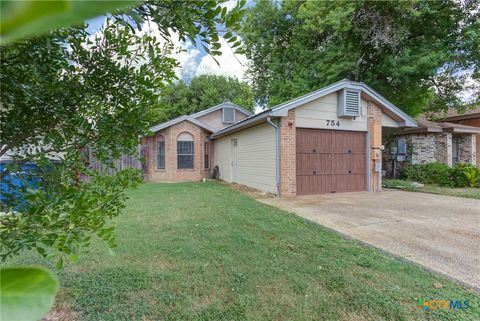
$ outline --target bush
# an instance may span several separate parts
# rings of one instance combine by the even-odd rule
[[[441,163],[429,163],[427,164],[417,164],[409,166],[404,170],[403,175],[405,179],[414,181],[419,182],[425,184],[436,184],[442,186],[456,186],[456,182],[452,178],[452,168],[445,164]]]
[[[467,164],[459,164],[452,168],[445,164],[441,163],[429,163],[427,164],[417,164],[408,166],[403,172],[403,178],[409,180],[419,182],[425,184],[434,184],[449,187],[479,187],[480,181],[480,170],[474,166]]]
[[[480,187],[480,170],[476,167],[472,165],[468,164],[458,164],[454,169],[455,173],[456,172],[455,176],[457,177],[458,185],[456,186],[460,186],[460,183],[462,186],[475,187]]]

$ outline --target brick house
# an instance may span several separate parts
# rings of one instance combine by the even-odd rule
[[[172,181],[195,180],[211,176],[213,168],[218,168],[220,179],[245,185],[283,197],[288,196],[337,192],[376,191],[381,190],[382,162],[382,128],[411,128],[417,126],[415,121],[364,83],[344,80],[253,115],[238,106],[229,103],[216,106],[196,114],[180,117],[151,127],[152,134],[143,141],[148,146],[146,179],[150,181]]]
[[[384,153],[384,169],[387,176],[394,177],[401,173],[402,169],[409,164],[422,164],[436,162],[444,163],[450,166],[453,166],[458,163],[465,163],[479,166],[480,160],[480,108],[473,110],[461,115],[451,111],[446,115],[440,115],[432,116],[438,121],[433,121],[427,120],[424,115],[419,118],[417,128],[407,128],[395,130],[388,132],[395,137],[389,144],[385,143],[388,147]]]

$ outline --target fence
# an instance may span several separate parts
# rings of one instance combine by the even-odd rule
[[[88,153],[88,157],[89,163],[90,168],[99,172],[105,175],[113,175],[117,172],[124,169],[129,168],[141,169],[143,173],[146,170],[145,165],[141,160],[145,158],[146,146],[144,145],[139,145],[137,151],[137,155],[123,155],[120,159],[114,160],[110,166],[95,159],[89,149]]]

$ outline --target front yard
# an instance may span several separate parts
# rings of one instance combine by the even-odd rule
[[[383,186],[389,188],[393,188],[408,191],[428,193],[450,196],[463,197],[467,198],[480,199],[480,188],[462,187],[464,188],[454,187],[446,187],[430,184],[423,184],[419,185],[412,182],[406,180],[392,179],[383,179]]]
[[[131,198],[123,215],[117,219],[117,247],[113,256],[100,242],[94,243],[91,252],[80,257],[78,264],[66,266],[61,275],[62,292],[57,299],[57,311],[68,311],[84,320],[345,320],[480,320],[479,294],[429,272],[415,265],[397,260],[376,250],[343,238],[336,233],[294,215],[260,203],[226,185],[213,183],[144,184],[130,194]],[[426,312],[416,307],[417,299],[468,300],[471,307],[467,309],[446,309]],[[17,260],[24,263],[40,263],[34,256],[25,255]]]

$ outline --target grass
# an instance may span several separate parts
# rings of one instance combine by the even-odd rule
[[[389,188],[395,188],[407,191],[421,192],[425,193],[429,193],[442,195],[469,198],[480,199],[480,188],[460,188],[444,187],[436,185],[426,184],[422,187],[415,186],[412,182],[404,180],[394,179],[383,179],[383,186]]]
[[[223,184],[209,182],[174,184],[144,184],[130,194],[130,199],[123,215],[116,219],[118,248],[114,257],[100,242],[94,243],[91,252],[80,257],[79,263],[66,266],[60,275],[62,290],[57,299],[57,306],[76,310],[82,320],[346,320],[480,320],[480,301],[478,293],[424,270],[418,266],[395,259],[376,250],[343,238],[336,233],[294,215],[263,204]],[[468,300],[472,308],[461,310],[434,310],[427,313],[415,307],[418,298],[427,299]],[[38,259],[27,254],[16,261],[24,263],[39,263]]]

